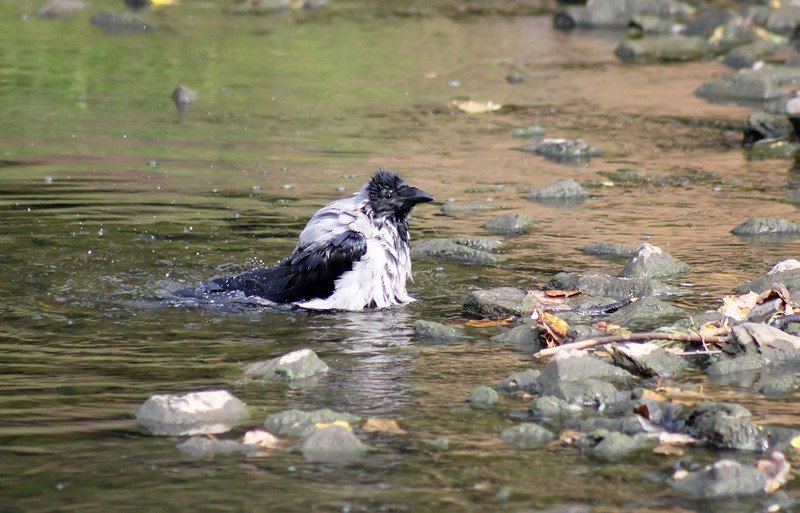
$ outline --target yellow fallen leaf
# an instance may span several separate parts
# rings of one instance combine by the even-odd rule
[[[577,431],[565,430],[567,431],[563,431],[559,437],[559,440],[563,443],[571,445],[575,443],[577,440],[583,436],[583,432]]]
[[[151,5],[152,3],[153,7],[158,7],[168,5],[177,5],[179,2],[179,0],[151,0]]]
[[[246,445],[257,445],[264,448],[272,449],[276,449],[284,447],[288,444],[286,441],[280,439],[267,431],[259,429],[254,429],[245,433],[242,443]]]
[[[740,321],[745,320],[750,311],[758,304],[759,294],[751,291],[746,294],[738,296],[732,295],[726,296],[722,299],[723,305],[717,310],[722,314],[735,320]]]
[[[470,100],[461,101],[459,100],[453,100],[452,105],[458,110],[470,114],[478,114],[496,111],[502,108],[502,105],[491,101],[487,102],[478,102]]]
[[[396,434],[406,434],[406,431],[399,427],[398,423],[394,420],[384,419],[370,418],[363,424],[363,429],[368,432],[382,432]]]
[[[800,436],[797,436],[793,438],[790,443],[792,447],[796,449],[800,449]]]
[[[574,296],[580,294],[581,292],[577,290],[548,290],[543,292],[549,297],[562,297],[566,298]]]
[[[547,312],[543,312],[542,321],[543,319],[543,325],[554,338],[560,342],[566,338],[569,326],[565,321],[558,317]]]
[[[668,456],[683,456],[685,452],[678,447],[671,445],[665,445],[658,445],[652,449],[652,453],[656,454]]]
[[[465,325],[467,326],[480,328],[489,327],[505,326],[510,325],[513,321],[514,317],[510,317],[500,320],[491,320],[487,319],[477,320],[471,320],[467,321]]]
[[[337,420],[330,423],[322,423],[324,422],[317,423],[313,426],[317,429],[323,429],[334,426],[344,427],[344,428],[352,432],[352,428],[348,422],[341,420]]]
[[[642,399],[647,399],[654,400],[660,402],[664,402],[668,398],[662,394],[660,394],[654,391],[649,390],[645,390],[642,396]]]

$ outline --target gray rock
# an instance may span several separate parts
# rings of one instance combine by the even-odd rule
[[[347,462],[360,458],[368,448],[349,430],[344,427],[335,425],[314,430],[302,445],[301,450],[305,459],[311,462]]]
[[[728,101],[761,101],[786,97],[793,93],[793,88],[800,80],[800,68],[788,67],[763,66],[762,68],[756,69],[740,70],[738,73],[702,84],[694,93],[698,96],[715,102]]]
[[[539,388],[538,379],[541,371],[534,369],[528,369],[524,371],[514,373],[501,380],[495,387],[497,390],[509,393],[513,392],[522,391],[536,392]]]
[[[581,414],[583,410],[580,406],[575,405],[557,397],[551,396],[543,396],[533,399],[530,405],[530,411],[534,418],[541,419],[558,419]]]
[[[618,396],[618,391],[615,386],[610,383],[593,379],[587,379],[579,381],[564,381],[543,387],[542,393],[546,395],[550,395],[563,400],[570,404],[585,406],[595,406],[615,401]]]
[[[219,433],[228,431],[239,422],[249,417],[249,413],[243,402],[224,390],[212,390],[189,393],[183,395],[165,394],[157,394],[150,397],[140,406],[135,415],[138,423],[156,435],[164,435],[168,436]]]
[[[553,161],[558,162],[587,162],[592,158],[602,156],[603,151],[590,145],[582,139],[546,138],[538,142],[523,146],[520,150],[526,152],[536,154]]]
[[[685,33],[685,26],[672,20],[666,19],[652,15],[637,15],[632,18],[627,28],[627,33],[630,38],[639,38],[645,35],[652,35],[656,34],[663,35],[672,35]]]
[[[634,376],[628,372],[613,365],[609,364],[585,351],[577,350],[566,350],[556,354],[547,364],[538,379],[543,388],[547,389],[560,382],[575,381],[590,379],[597,379],[605,381],[630,381]]]
[[[631,373],[645,378],[658,377],[674,377],[680,374],[686,367],[686,362],[680,357],[666,351],[653,343],[628,343],[615,346],[612,353],[612,357],[615,363]]]
[[[765,476],[754,466],[745,466],[733,460],[723,459],[700,470],[678,478],[673,477],[669,484],[678,494],[695,499],[726,499],[743,496],[763,494],[766,482]]]
[[[501,287],[490,289],[477,289],[470,292],[464,304],[464,312],[468,315],[486,318],[504,318],[510,316],[530,315],[533,310],[525,307],[524,301],[528,294],[525,290],[512,287]]]
[[[744,124],[743,131],[743,147],[750,147],[757,141],[765,139],[785,138],[790,135],[792,128],[786,116],[768,113],[763,111],[759,111],[749,115]]]
[[[539,336],[539,330],[534,326],[530,324],[522,324],[511,329],[493,336],[489,339],[496,343],[511,344],[517,347],[525,348],[531,351],[538,351],[543,348],[543,344]]]
[[[450,442],[449,438],[444,436],[432,438],[422,440],[424,441],[422,442],[435,449],[444,451],[449,450],[450,446]]]
[[[501,240],[494,238],[475,236],[459,236],[446,239],[456,244],[470,248],[488,252],[493,252],[502,249],[505,243]]]
[[[792,222],[782,218],[776,217],[753,217],[733,229],[732,233],[739,236],[753,236],[779,234],[788,234],[795,235],[800,233],[800,226]]]
[[[644,297],[619,309],[614,313],[615,317],[621,318],[620,325],[640,329],[652,329],[671,322],[686,316],[685,312],[679,308],[653,297]]]
[[[183,114],[199,97],[198,93],[191,89],[181,84],[174,89],[171,95],[171,98],[178,109]]]
[[[587,197],[587,193],[577,181],[571,180],[560,180],[547,186],[533,190],[524,196],[528,201],[547,202],[571,202],[582,201]]]
[[[632,279],[616,277],[597,273],[573,273],[563,272],[555,275],[546,285],[544,289],[567,290],[578,290],[591,296],[608,297],[620,300],[635,296],[677,295],[679,290],[654,279]]]
[[[218,455],[243,454],[248,454],[261,452],[261,446],[244,444],[233,440],[214,440],[204,436],[193,436],[175,446],[182,452],[197,457],[208,457]]]
[[[737,294],[746,293],[750,291],[761,293],[771,289],[776,284],[782,284],[790,291],[795,291],[800,289],[800,269],[795,268],[778,271],[771,271],[761,276],[734,289]]]
[[[320,374],[329,372],[329,367],[317,355],[312,349],[300,349],[270,360],[248,364],[244,369],[244,376],[248,379],[279,379],[288,381],[308,378]]]
[[[78,0],[49,0],[42,5],[37,12],[37,16],[44,19],[51,18],[62,18],[70,16],[89,7],[88,3]]]
[[[737,17],[732,11],[711,7],[705,9],[687,23],[685,33],[691,36],[696,36],[708,39],[712,37],[718,28],[737,18]]]
[[[768,376],[769,377],[762,376],[761,385],[759,391],[768,398],[777,398],[785,396],[797,390],[797,380],[793,374],[786,375]]]
[[[450,202],[446,202],[441,207],[441,211],[443,215],[451,217],[470,216],[481,213],[497,210],[500,207],[487,203],[472,203]]]
[[[722,349],[725,355],[734,357],[749,356],[760,356],[763,365],[770,363],[786,363],[800,361],[800,338],[768,325],[760,323],[744,322],[733,327],[731,335]]]
[[[792,56],[797,55],[797,51],[788,45],[766,40],[757,40],[757,41],[731,49],[725,56],[723,61],[726,65],[736,69],[747,68],[752,68],[757,62],[762,61],[774,56],[783,55]]]
[[[625,28],[634,16],[641,15],[651,15],[670,18],[682,18],[687,17],[694,12],[693,8],[687,4],[670,0],[596,0],[583,6],[570,6],[564,11],[558,14],[555,21],[557,28],[566,29],[575,27],[598,28]]]
[[[306,438],[314,432],[316,423],[332,423],[336,421],[343,421],[353,425],[361,421],[361,418],[347,413],[337,412],[327,409],[320,409],[311,411],[289,410],[273,414],[268,416],[264,423],[265,428],[272,433],[278,435],[291,437]]]
[[[603,258],[629,258],[636,254],[637,249],[633,247],[618,243],[608,242],[601,242],[588,245],[582,248],[581,251],[584,255],[597,256]]]
[[[504,257],[490,253],[487,251],[472,248],[466,245],[458,244],[450,240],[444,239],[431,239],[415,243],[411,250],[411,257],[414,258],[441,260],[482,265],[489,265],[496,264],[504,260]]]
[[[506,77],[506,82],[510,84],[519,84],[525,82],[525,77],[521,73],[511,71]]]
[[[628,262],[624,269],[621,271],[620,276],[628,278],[663,278],[672,277],[691,271],[689,265],[675,258],[670,254],[660,248],[644,242],[638,249],[636,254]]]
[[[766,448],[766,439],[764,433],[748,420],[751,415],[747,409],[737,404],[729,403],[703,402],[688,413],[686,424],[687,432],[693,436],[705,441],[708,445],[723,449],[732,449],[753,451]]]
[[[584,419],[577,418],[568,420],[564,425],[568,429],[588,433],[600,430],[610,432],[614,432],[629,435],[641,434],[646,432],[645,427],[639,416],[630,414],[622,417],[607,417],[597,416]]]
[[[464,333],[457,329],[437,322],[421,320],[416,320],[414,326],[414,332],[417,337],[435,340],[448,341],[462,339],[467,337]]]
[[[530,138],[535,137],[542,136],[546,133],[546,129],[538,125],[532,125],[527,127],[516,129],[512,132],[512,136],[516,138]]]
[[[138,16],[127,12],[102,12],[93,16],[89,21],[98,27],[102,30],[109,33],[124,33],[143,32],[155,30],[155,26],[145,21]]]
[[[715,32],[709,39],[713,51],[718,54],[723,53],[733,48],[760,40],[760,36],[754,29],[750,21],[738,16],[719,26]]]
[[[500,435],[501,439],[508,444],[518,449],[534,449],[542,447],[555,438],[554,433],[534,423],[522,423],[503,430]]]
[[[469,397],[469,403],[472,408],[482,409],[486,409],[490,408],[499,401],[499,395],[497,391],[488,386],[482,385],[477,385],[472,391]]]
[[[656,445],[655,439],[641,434],[632,436],[627,435],[617,432],[611,432],[603,430],[599,430],[587,434],[579,440],[579,445],[584,452],[604,461],[616,461],[629,456],[636,452],[650,449]]]
[[[756,141],[751,147],[747,149],[747,159],[752,161],[777,159],[786,160],[791,160],[800,157],[800,143],[789,140],[778,140],[766,139],[764,140]],[[779,238],[784,237],[784,234],[779,234],[773,238]],[[789,237],[796,236],[792,232]]]
[[[800,7],[792,5],[786,5],[779,8],[770,10],[765,19],[758,19],[757,16],[755,21],[761,24],[770,31],[790,35],[795,28],[800,24]]]
[[[506,235],[514,235],[527,233],[535,222],[533,218],[526,216],[522,216],[516,213],[511,214],[506,214],[493,219],[487,222],[485,226],[486,230],[493,234]]]
[[[668,35],[670,36],[654,36],[641,39],[627,40],[621,41],[614,51],[615,56],[624,62],[646,63],[651,62],[685,62],[705,59],[712,55],[712,48],[706,39],[698,37]]]

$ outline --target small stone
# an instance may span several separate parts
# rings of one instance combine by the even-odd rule
[[[696,499],[727,499],[744,496],[763,494],[766,482],[765,475],[754,466],[744,465],[730,459],[723,459],[698,471],[689,473],[683,472],[676,473],[670,482],[670,486],[681,495]]]
[[[311,462],[345,462],[359,459],[368,448],[352,432],[344,427],[334,425],[323,428],[317,429],[306,439],[301,448],[304,458]]]
[[[686,316],[685,312],[679,308],[671,304],[654,297],[644,297],[621,308],[614,313],[615,317],[622,319],[619,325],[639,329],[649,329],[656,328],[667,323],[673,322]]]
[[[175,446],[182,452],[197,457],[209,457],[217,455],[244,454],[261,452],[261,447],[253,445],[246,445],[233,440],[216,440],[203,436],[193,436]]]
[[[411,250],[411,256],[415,259],[419,258],[449,261],[481,265],[485,265],[496,264],[504,260],[503,256],[490,253],[486,250],[474,248],[466,244],[461,244],[449,239],[431,239],[415,243]]]
[[[249,412],[241,401],[225,390],[212,390],[189,393],[183,395],[165,394],[156,394],[147,399],[140,407],[135,415],[138,422],[154,434],[170,436],[192,434],[221,433],[227,431],[240,421],[249,417]]]
[[[748,420],[751,415],[747,409],[737,404],[729,403],[703,402],[690,411],[686,419],[687,433],[703,440],[709,445],[722,449],[732,449],[752,451],[766,447],[765,435],[753,424]]]
[[[514,213],[503,215],[488,221],[485,227],[490,233],[502,235],[514,235],[527,233],[535,222],[533,218]]]
[[[610,242],[601,242],[588,245],[582,248],[581,247],[581,252],[586,255],[596,256],[602,258],[629,258],[636,254],[637,250],[636,248],[622,244]]]
[[[591,296],[602,297],[608,297],[620,300],[635,296],[677,295],[679,290],[654,279],[634,279],[615,277],[598,273],[571,273],[563,272],[555,275],[544,288],[548,290],[579,290]]]
[[[684,370],[687,364],[682,358],[666,351],[655,344],[647,342],[648,343],[630,343],[617,345],[613,350],[612,357],[615,363],[629,372],[646,378],[657,377],[674,377]]]
[[[62,18],[70,16],[77,12],[87,9],[89,5],[88,3],[78,0],[49,0],[42,5],[37,12],[37,16],[41,18]]]
[[[547,138],[537,143],[526,145],[519,149],[522,151],[536,154],[556,162],[588,162],[591,158],[601,156],[604,151],[590,145],[582,139]]]
[[[539,125],[532,125],[527,127],[516,129],[512,132],[512,136],[516,138],[530,138],[535,137],[542,136],[546,133],[546,129]]]
[[[732,233],[739,236],[752,236],[782,234],[795,235],[800,233],[800,226],[792,222],[782,218],[776,217],[753,217],[733,229]]]
[[[337,412],[327,409],[320,409],[311,411],[289,410],[273,414],[268,416],[264,423],[264,427],[270,432],[277,435],[283,436],[303,438],[307,437],[314,432],[316,424],[328,424],[340,421],[353,425],[361,421],[361,418],[347,413]]]
[[[689,272],[692,269],[687,264],[675,258],[667,252],[658,247],[644,242],[638,249],[636,254],[630,259],[624,269],[621,271],[620,276],[628,278],[635,278],[639,279],[648,278],[660,278],[673,277],[677,275]]]
[[[506,77],[507,83],[512,84],[520,84],[525,82],[525,76],[518,72],[512,71]]]
[[[171,95],[171,98],[180,112],[183,113],[188,109],[190,105],[197,101],[199,97],[198,93],[191,89],[181,84],[174,89]]]
[[[502,431],[500,436],[503,441],[518,449],[534,449],[542,447],[555,438],[554,433],[534,423],[523,423],[508,428]]]
[[[559,419],[565,417],[576,415],[580,415],[582,411],[581,407],[567,402],[557,397],[551,396],[543,396],[535,398],[531,403],[530,408],[531,414],[538,419]]]
[[[420,320],[414,322],[414,332],[417,337],[436,340],[451,341],[466,338],[465,334],[455,328],[436,322]]]
[[[499,382],[495,387],[498,390],[509,393],[520,391],[537,391],[539,387],[538,382],[540,371],[535,369],[527,369],[527,370],[511,374]]]
[[[300,349],[270,360],[248,364],[244,369],[244,378],[255,379],[280,379],[289,381],[299,379],[309,378],[315,375],[328,372],[329,368],[317,355],[312,349]]]
[[[621,41],[614,51],[615,56],[624,62],[644,63],[649,62],[684,62],[705,59],[712,54],[712,47],[705,38],[684,36],[667,35],[647,37],[641,39],[627,40]]]
[[[581,185],[576,180],[560,180],[554,183],[544,187],[536,189],[525,195],[525,198],[530,201],[547,202],[574,202],[584,200],[588,195]]]
[[[610,432],[603,430],[599,430],[589,433],[579,440],[579,444],[584,451],[597,458],[606,461],[616,461],[624,458],[636,452],[652,448],[657,443],[654,439],[642,434],[631,436],[616,432]]]
[[[153,25],[146,22],[138,16],[131,13],[123,12],[102,12],[93,16],[90,20],[91,23],[97,26],[104,31],[110,33],[127,33],[152,31],[157,28]]]
[[[499,394],[493,388],[483,385],[477,385],[472,391],[469,398],[469,402],[471,407],[479,409],[486,409],[490,408],[499,401]]]
[[[480,213],[496,210],[500,207],[487,203],[465,203],[452,201],[454,202],[450,202],[444,203],[441,208],[442,214],[449,217],[470,216]]]
[[[511,287],[501,287],[492,289],[477,289],[470,292],[464,304],[464,312],[468,315],[479,317],[496,319],[511,316],[530,315],[532,311],[523,311],[523,302],[527,296],[527,290]]]
[[[450,439],[444,436],[432,438],[422,440],[424,441],[422,442],[435,449],[444,451],[449,450],[450,444]]]

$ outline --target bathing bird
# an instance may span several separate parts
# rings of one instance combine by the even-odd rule
[[[219,297],[251,297],[270,303],[287,304],[311,310],[344,310],[353,311],[384,308],[415,301],[407,292],[406,281],[411,278],[410,241],[408,218],[415,205],[435,200],[430,194],[409,185],[396,173],[381,169],[352,197],[331,202],[315,213],[300,234],[296,248],[288,257],[273,267],[252,270],[236,276],[215,279],[199,288],[179,290],[176,295],[204,299]]]

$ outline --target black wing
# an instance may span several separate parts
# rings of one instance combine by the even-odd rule
[[[211,294],[219,292],[240,291],[249,296],[258,296],[280,303],[300,301],[316,298],[326,298],[334,292],[335,282],[341,275],[353,269],[354,264],[367,252],[366,238],[361,234],[353,231],[345,231],[324,245],[313,244],[303,248],[298,248],[285,261],[271,268],[258,269],[233,277],[215,279],[203,287],[203,294]]]

